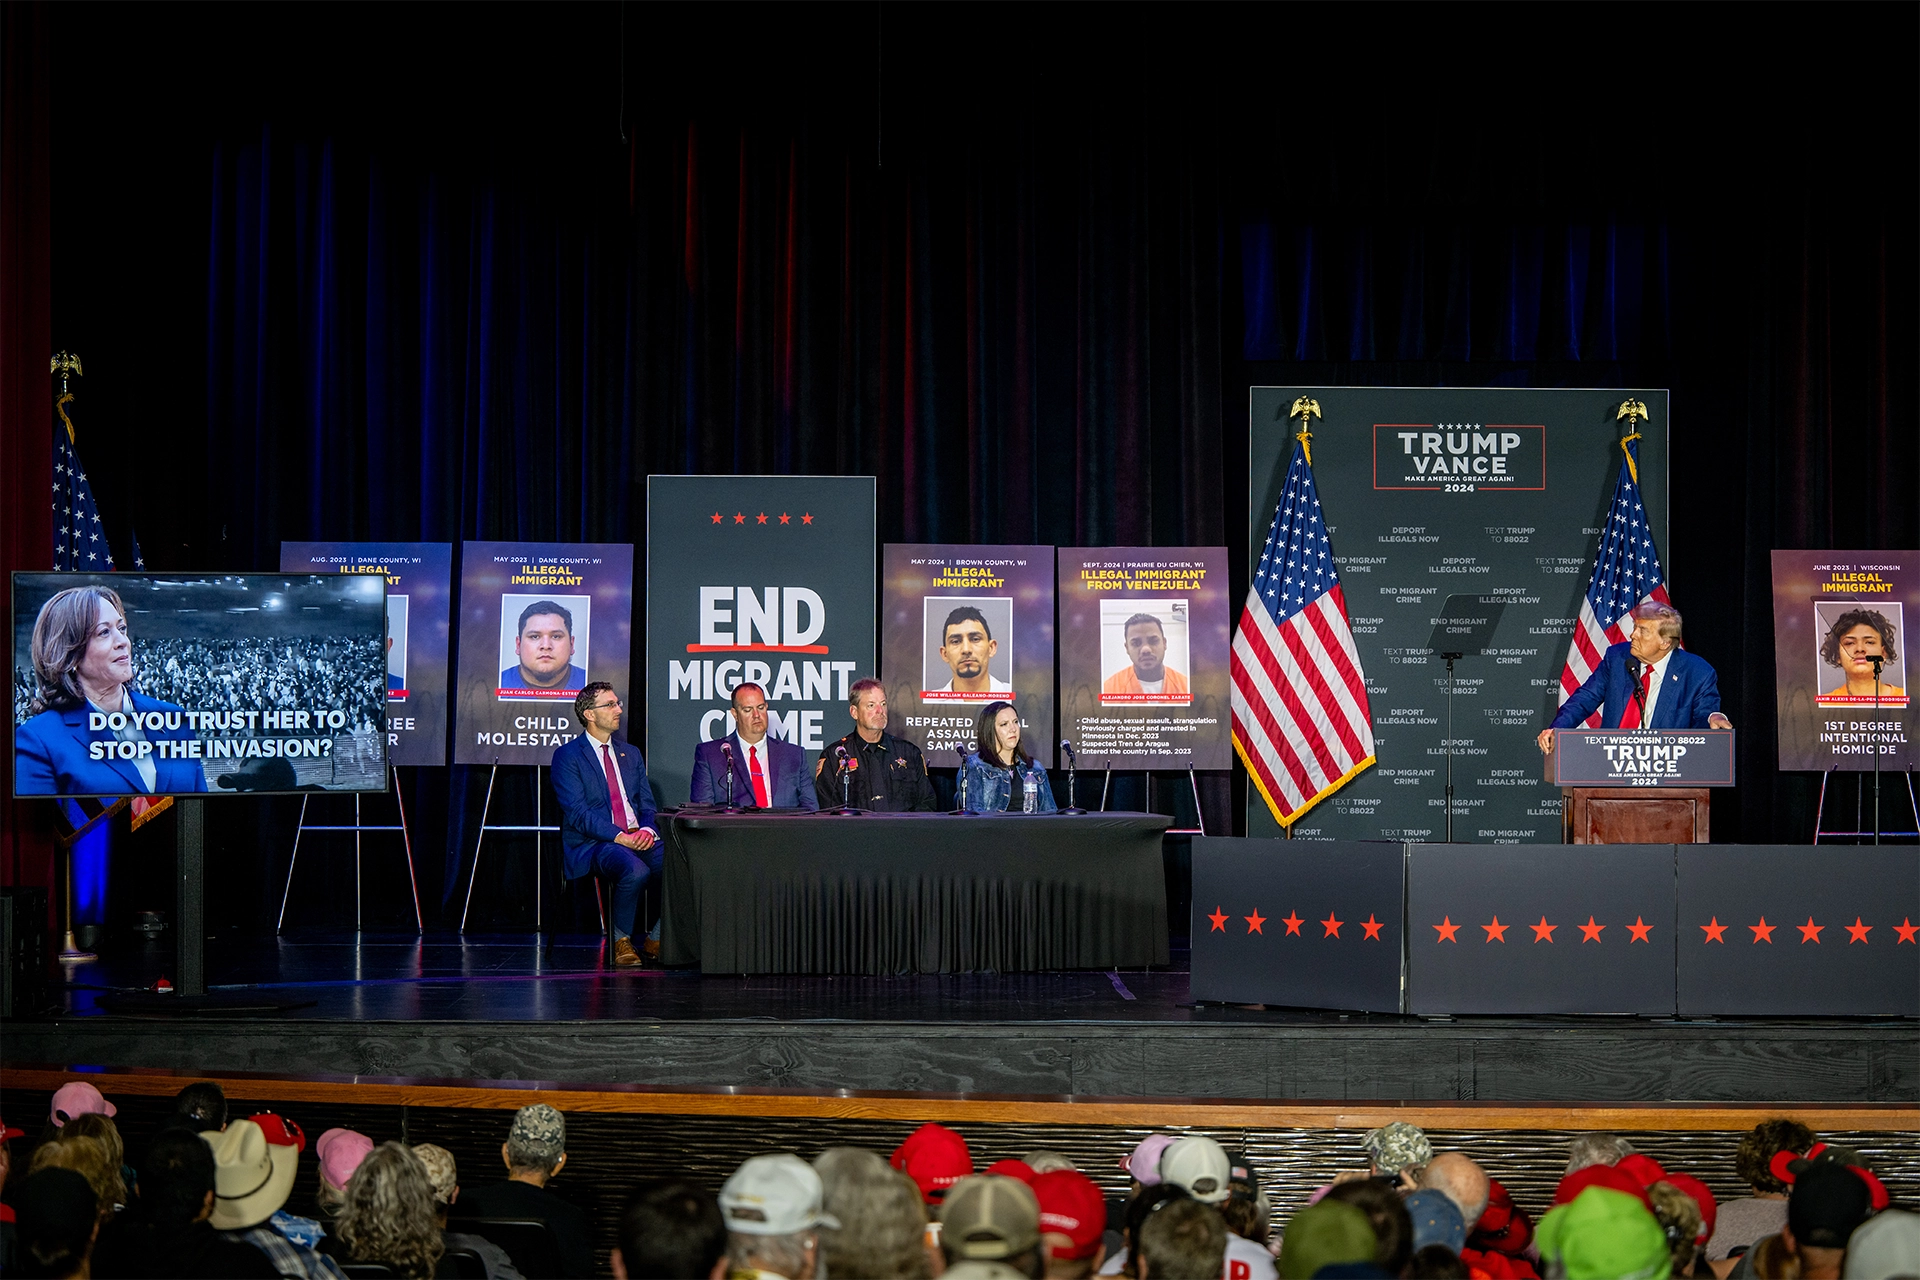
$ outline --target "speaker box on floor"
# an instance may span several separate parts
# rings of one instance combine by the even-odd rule
[[[45,1011],[52,1001],[48,970],[47,891],[44,887],[11,886],[0,888],[0,1016],[10,1019],[36,1015]]]

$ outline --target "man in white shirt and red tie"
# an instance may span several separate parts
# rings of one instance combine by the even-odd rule
[[[614,939],[614,963],[625,968],[643,963],[632,940],[645,882],[661,870],[663,853],[656,823],[656,807],[639,749],[612,738],[623,713],[622,703],[610,684],[598,681],[587,684],[575,699],[575,712],[585,732],[556,750],[552,762],[552,778],[562,810],[563,873],[569,881],[593,874],[612,882],[611,923]],[[658,942],[647,941],[648,953],[658,955]]]
[[[739,808],[818,810],[813,777],[806,765],[806,752],[799,746],[768,737],[768,704],[763,688],[752,682],[735,686],[731,699],[735,731],[719,741],[701,743],[696,747],[691,786],[691,802],[698,804],[726,804],[729,753],[731,757],[732,805]]]
[[[1635,623],[1629,641],[1610,646],[1591,676],[1559,709],[1550,726],[1537,737],[1542,752],[1552,753],[1554,730],[1577,728],[1598,709],[1605,729],[1728,729],[1732,722],[1721,712],[1716,673],[1708,662],[1680,648],[1682,616],[1668,605],[1643,604],[1631,613]]]

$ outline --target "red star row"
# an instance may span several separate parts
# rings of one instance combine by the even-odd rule
[[[1382,940],[1380,931],[1385,926],[1370,912],[1368,919],[1358,924],[1364,931],[1361,940]],[[1324,928],[1321,937],[1341,938],[1340,929],[1350,922],[1338,920],[1331,910],[1327,919],[1316,921]],[[1288,917],[1279,918],[1277,922],[1286,926],[1283,936],[1302,936],[1301,927],[1306,921],[1297,916],[1297,912],[1291,911]],[[1264,925],[1271,918],[1260,915],[1256,907],[1254,914],[1242,917],[1246,922],[1248,934],[1264,934]],[[1211,923],[1211,931],[1227,932],[1227,922],[1232,918],[1217,905],[1215,912],[1206,917]]]
[[[1490,923],[1474,926],[1452,923],[1448,914],[1440,924],[1429,926],[1437,930],[1436,942],[1458,942],[1456,935],[1462,927],[1478,927],[1486,933],[1485,943],[1506,942],[1506,931],[1516,926],[1502,923],[1496,914]],[[1609,925],[1599,924],[1591,913],[1587,923],[1574,925],[1582,934],[1582,942],[1602,942],[1602,935]],[[1535,943],[1555,941],[1553,934],[1561,925],[1549,923],[1543,913],[1539,923],[1523,926],[1533,931]],[[1637,915],[1634,924],[1624,926],[1630,935],[1629,944],[1636,942],[1651,943],[1650,935],[1653,927]]]
[[[1909,917],[1905,917],[1900,925],[1891,926],[1897,935],[1895,945],[1908,944],[1920,946],[1920,926],[1913,925]],[[1849,944],[1869,944],[1868,934],[1877,926],[1865,924],[1858,914],[1853,925],[1841,925],[1849,935]],[[1782,926],[1768,923],[1763,914],[1757,925],[1743,926],[1753,933],[1752,944],[1767,943],[1772,944],[1774,931]],[[1802,945],[1821,942],[1820,932],[1832,926],[1816,924],[1810,914],[1806,923],[1791,926],[1800,932]],[[1703,943],[1724,943],[1723,933],[1738,926],[1720,924],[1714,915],[1708,924],[1696,926],[1705,932]]]
[[[749,518],[744,512],[735,512],[731,521],[736,525],[745,525]],[[763,511],[752,518],[759,525],[768,525],[770,516]],[[725,517],[717,511],[710,516],[711,523],[717,525],[725,523]],[[776,521],[783,526],[791,523],[790,513],[781,512]],[[810,525],[815,518],[809,513],[804,513],[800,519],[802,525]]]

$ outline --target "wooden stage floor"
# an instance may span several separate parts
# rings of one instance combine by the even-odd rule
[[[56,1015],[7,1023],[5,1064],[648,1085],[659,1087],[890,1091],[1063,1097],[1476,1102],[1910,1104],[1920,1097],[1920,1024],[1910,1020],[1692,1020],[1625,1018],[1428,1018],[1202,1006],[1190,1002],[1184,952],[1166,970],[875,977],[705,977],[686,971],[604,969],[597,937],[564,936],[545,954],[530,935],[294,934],[279,939],[215,941],[208,946],[208,983],[227,998],[293,1007],[250,1015],[149,1016],[115,999],[167,971],[169,950],[116,954],[74,968]]]

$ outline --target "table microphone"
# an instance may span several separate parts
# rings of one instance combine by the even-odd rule
[[[1070,765],[1077,763],[1074,751],[1071,742],[1063,738],[1060,743],[1061,750],[1065,753]]]
[[[730,742],[724,739],[719,743],[726,761],[724,808],[730,812],[738,810],[734,804],[733,779],[734,758]]]

